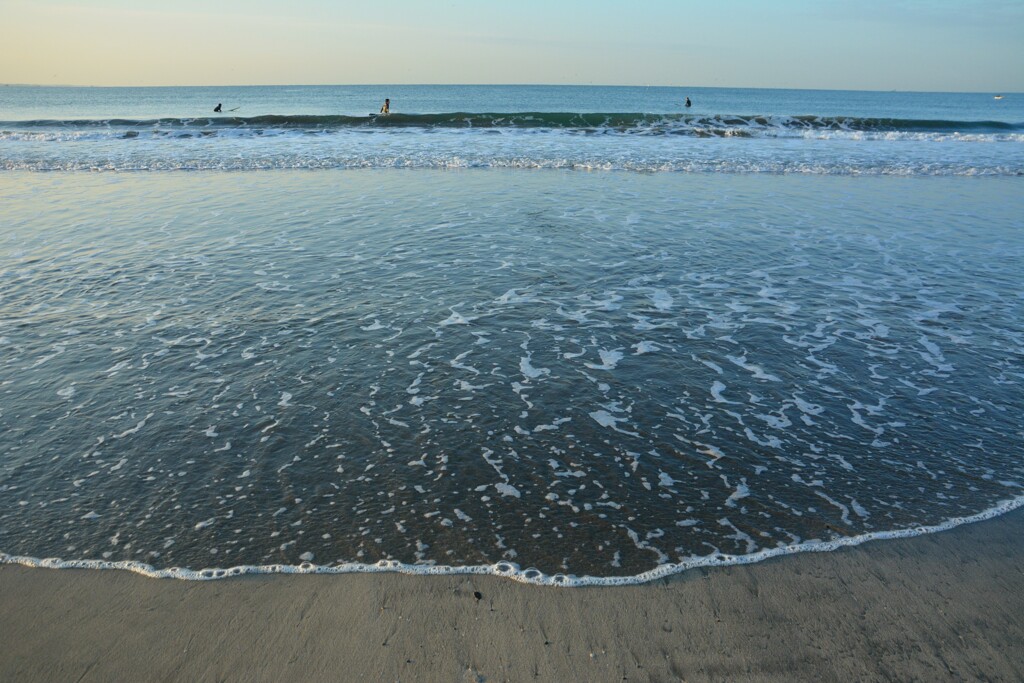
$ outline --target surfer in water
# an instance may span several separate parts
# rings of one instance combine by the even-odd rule
[[[685,102],[685,106],[686,108],[690,108],[692,105],[691,101],[689,97],[686,97]]]
[[[386,115],[390,113],[390,99],[386,98],[383,105],[380,110],[380,113]]]
[[[216,113],[221,113],[222,111],[222,104],[218,103],[214,109],[213,111]]]

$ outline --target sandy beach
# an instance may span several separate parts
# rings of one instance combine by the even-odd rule
[[[567,681],[774,680],[1021,680],[1024,676],[1024,513],[1019,511],[996,519],[909,540],[875,542],[831,553],[809,553],[747,566],[691,571],[668,580],[635,587],[566,589],[528,586],[495,577],[378,575],[250,577],[209,582],[146,579],[126,572],[0,567],[0,602],[5,618],[4,646],[0,652],[0,679],[13,681],[206,680]]]

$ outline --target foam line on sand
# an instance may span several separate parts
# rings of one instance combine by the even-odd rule
[[[828,553],[808,553],[775,558],[756,564],[699,569],[641,585],[566,589],[522,584],[487,575],[410,576],[396,573],[329,575],[254,575],[213,582],[157,581],[130,573],[81,570],[47,571],[16,565],[0,566],[0,607],[4,615],[4,647],[0,649],[0,680],[331,680],[501,681],[822,680],[1024,680],[1024,511],[934,534],[865,544]]]

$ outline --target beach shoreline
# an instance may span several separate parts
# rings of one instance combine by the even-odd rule
[[[395,574],[252,576],[205,582],[150,579],[122,571],[32,569],[16,565],[0,566],[0,603],[7,618],[5,646],[0,652],[0,678],[7,680],[408,680],[427,681],[608,680],[1020,680],[1024,675],[1024,558],[1024,511],[1018,510],[1001,517],[919,537],[873,542],[828,553],[803,553],[749,565],[694,570],[640,586],[564,588],[525,585],[499,577],[474,575],[414,576]]]

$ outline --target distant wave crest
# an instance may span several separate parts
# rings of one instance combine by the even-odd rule
[[[355,129],[438,128],[545,129],[593,132],[711,137],[779,135],[817,131],[838,131],[884,133],[1011,134],[1024,132],[1024,124],[995,121],[919,120],[908,119],[804,116],[717,115],[709,116],[682,114],[522,112],[516,113],[487,113],[454,112],[433,114],[411,114],[395,113],[387,116],[301,115],[265,115],[250,117],[215,117],[136,119],[35,120],[0,122],[1,135],[9,136],[16,131],[60,130],[65,131],[119,130],[125,133],[158,130],[171,134],[193,133],[199,135],[213,135],[226,130],[292,130],[316,133]]]

